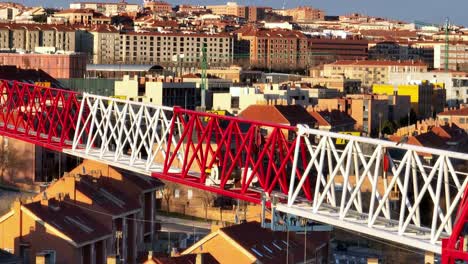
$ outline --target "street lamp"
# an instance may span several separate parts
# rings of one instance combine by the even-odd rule
[[[379,119],[379,139],[382,138],[382,119],[383,113],[381,112],[378,113]]]

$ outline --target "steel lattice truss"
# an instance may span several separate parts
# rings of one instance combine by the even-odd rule
[[[93,95],[84,93],[80,110],[77,127],[72,146],[71,153],[84,158],[97,160],[146,173],[157,171],[162,171],[162,164],[167,155],[168,137],[171,127],[172,108],[163,107]],[[174,137],[172,144],[176,144]]]
[[[451,235],[456,213],[462,200],[468,181],[467,174],[455,171],[453,161],[468,161],[468,155],[408,145],[397,146],[392,142],[343,135],[299,127],[299,139],[296,143],[295,160],[300,160],[301,146],[303,142],[307,147],[307,165],[303,167],[303,174],[314,179],[315,188],[312,202],[305,202],[298,197],[307,178],[302,178],[298,183],[292,175],[287,204],[279,204],[279,210],[375,236],[401,242],[422,249],[440,253],[440,239]],[[425,166],[421,156],[433,156],[436,160],[433,166]],[[349,140],[343,149],[339,149],[335,142],[336,138]],[[393,201],[391,196],[397,192],[400,196],[397,201]],[[401,161],[391,158],[401,153]],[[338,182],[341,191],[339,197],[336,192]],[[367,147],[368,155],[362,150]],[[314,145],[313,140],[319,142]],[[367,188],[367,193],[362,191]]]
[[[35,144],[56,150],[60,150],[64,147],[70,146],[73,138],[77,121],[77,114],[80,108],[80,104],[77,98],[78,94],[70,91],[42,87],[31,84],[21,83],[9,81],[0,81],[0,88],[1,95],[0,100],[0,130],[3,135],[24,140]]]
[[[87,94],[80,95],[73,92],[5,81],[0,83],[0,134],[12,137],[66,153],[210,191],[259,204],[261,195],[265,194],[279,211],[359,232],[437,253],[444,252],[444,263],[452,263],[456,259],[467,259],[463,230],[468,219],[467,172],[457,172],[459,164],[468,164],[468,155],[459,153],[327,132],[311,129],[300,125],[296,127],[267,123],[192,111],[176,107],[165,107]]]

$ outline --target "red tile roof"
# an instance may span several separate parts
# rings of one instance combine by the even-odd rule
[[[297,236],[294,234],[290,234],[289,242],[289,250],[287,244],[288,236],[286,232],[272,231],[266,228],[262,228],[258,222],[250,222],[223,228],[221,228],[221,231],[250,253],[257,258],[258,262],[265,263],[286,263],[287,251],[288,251],[291,263],[297,263],[304,260],[304,248],[307,250],[306,255],[313,259],[317,248],[329,241],[329,232],[313,232],[307,240],[307,246],[304,247],[304,235]]]
[[[130,197],[110,184],[103,178],[97,179],[91,176],[85,175],[80,175],[80,179],[76,183],[76,189],[93,201],[92,206],[97,206],[105,210],[108,214],[112,214],[114,216],[120,216],[139,209],[140,205],[136,197]]]
[[[468,107],[464,107],[466,108],[457,109],[453,110],[448,110],[440,113],[437,115],[448,116],[468,116]]]
[[[316,119],[319,126],[329,126],[333,127],[353,125],[357,122],[353,119],[353,118],[346,113],[338,110],[332,110],[331,112],[327,110],[323,111],[312,111],[308,112],[314,117],[312,118]]]
[[[90,216],[90,212],[82,210],[81,208],[74,205],[69,200],[59,201],[53,199],[49,199],[49,206],[42,205],[40,201],[22,205],[25,208],[37,217],[71,239],[76,244],[79,246],[91,241],[104,239],[112,235],[112,232],[106,228],[106,227],[95,221]]]
[[[298,124],[304,124],[311,125],[315,124],[316,120],[301,106],[295,105],[285,105],[287,106],[279,105],[251,105],[248,107],[239,114],[239,117],[258,121],[262,121],[274,123],[294,126]]]
[[[352,61],[344,60],[340,60],[330,64],[334,65],[355,66],[412,66],[427,67],[426,63],[421,62],[407,61],[388,61],[366,60],[360,60]]]

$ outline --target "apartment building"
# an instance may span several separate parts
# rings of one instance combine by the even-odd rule
[[[146,8],[156,13],[171,13],[172,11],[172,6],[168,3],[163,1],[151,0],[144,0],[144,8]]]
[[[395,60],[406,61],[411,60],[418,61],[422,61],[427,64],[429,68],[433,68],[434,62],[434,49],[433,45],[426,41],[416,42],[410,42],[406,40],[386,40],[382,41],[375,41],[369,42],[369,60]]]
[[[107,16],[114,16],[120,13],[135,13],[140,10],[140,6],[137,4],[131,4],[124,1],[120,1],[118,2],[78,2],[70,3],[70,9],[91,9],[104,14]]]
[[[235,2],[228,2],[224,5],[209,5],[205,8],[211,10],[213,14],[220,15],[229,15],[243,18],[247,18],[246,13],[246,7],[242,5],[239,5]]]
[[[203,54],[203,47],[206,47],[206,51],[207,61],[210,66],[223,66],[232,64],[233,52],[233,39],[230,35],[225,33],[217,34],[208,34],[196,33],[192,34],[147,32],[147,33],[128,32],[120,34],[120,42],[117,47],[108,46],[107,49],[120,48],[120,61],[125,64],[157,64],[161,65],[176,64],[199,66],[201,62]]]
[[[200,65],[203,55],[203,47],[206,47],[207,62],[211,66],[226,66],[232,63],[234,43],[233,39],[230,35],[225,33],[217,34],[193,33],[194,34],[174,33],[144,32],[120,32],[113,27],[99,26],[90,31],[93,36],[93,64],[149,64],[167,66],[179,65],[197,67]]]
[[[303,23],[308,23],[313,22],[317,20],[323,20],[325,16],[325,12],[322,10],[317,9],[309,6],[300,6],[302,7],[297,7],[292,9],[280,10],[274,10],[272,11],[276,13],[283,16],[288,16],[292,17],[294,22]]]
[[[314,38],[316,37],[308,39],[308,45],[309,45],[312,58],[311,59],[311,66],[316,66],[334,62],[337,60],[364,60],[368,59],[368,40],[364,39],[352,39],[330,38]]]
[[[448,46],[448,50],[446,49],[447,45],[443,42],[433,43],[434,55],[434,68],[439,69],[445,69],[447,63],[448,69],[453,70],[462,70],[468,69],[468,41],[464,41],[462,42],[450,42]]]
[[[308,48],[308,39],[302,32],[280,29],[261,29],[249,26],[246,26],[236,32],[239,46],[245,45],[245,49],[235,49],[239,52],[236,57],[249,59],[249,64],[254,67],[275,70],[295,70],[307,68],[310,64],[310,52]],[[247,54],[239,53],[245,51],[249,52]]]
[[[119,31],[113,27],[100,26],[95,28],[90,31],[92,35],[92,47],[93,64],[117,64],[122,63],[121,54],[121,39]]]
[[[446,109],[446,111],[442,112],[437,115],[437,118],[442,121],[449,124],[454,124],[468,132],[468,107],[466,107],[466,106],[459,109]]]
[[[337,61],[333,63],[324,65],[323,76],[332,76],[341,75],[351,79],[360,79],[363,86],[370,87],[374,84],[382,84],[389,83],[389,74],[394,73],[414,73],[427,72],[427,65],[421,62],[407,61],[377,61],[366,60],[362,61]]]
[[[63,18],[66,22],[70,24],[88,25],[111,24],[111,18],[106,16],[91,9],[67,9],[55,13],[52,15],[56,18]]]
[[[30,24],[0,24],[0,49],[12,49],[28,51],[33,51],[37,47],[54,47],[58,50],[71,51],[76,51],[76,34],[75,29],[66,26],[60,25]]]

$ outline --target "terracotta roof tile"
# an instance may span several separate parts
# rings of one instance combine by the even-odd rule
[[[289,105],[285,106],[281,105],[251,105],[238,115],[243,118],[259,121],[264,121],[274,123],[294,126],[298,124],[302,124],[313,125],[316,121],[302,106],[294,105]]]
[[[256,257],[259,262],[264,263],[286,263],[287,253],[287,233],[277,231],[275,232],[270,229],[262,228],[258,222],[248,222],[243,224],[226,227],[219,229],[221,231],[232,239],[246,250]],[[317,248],[325,243],[327,243],[329,239],[329,232],[314,232],[307,240],[307,247],[304,247],[304,235],[298,236],[290,233],[289,244],[289,255],[291,262],[296,263],[304,260],[304,248],[307,248],[307,256],[314,256]]]
[[[67,236],[79,245],[91,241],[109,236],[111,236],[111,231],[101,224],[93,220],[89,216],[90,212],[82,210],[80,207],[73,205],[71,201],[63,200],[65,201],[58,201],[54,199],[49,199],[49,206],[42,205],[40,201],[22,205],[37,217],[46,223],[52,226],[60,232]]]
[[[437,115],[450,116],[468,116],[468,107],[464,107],[466,108],[462,108],[453,110],[448,110],[440,113]]]

